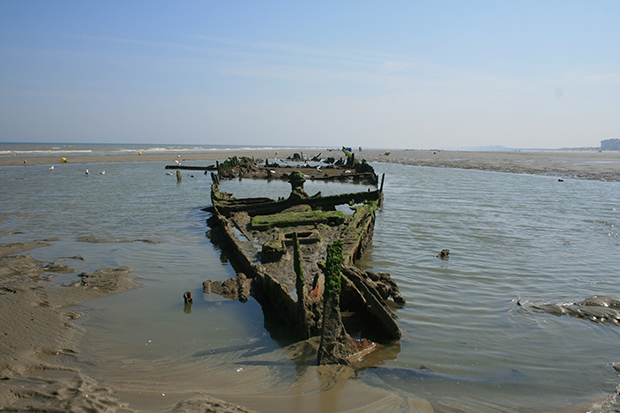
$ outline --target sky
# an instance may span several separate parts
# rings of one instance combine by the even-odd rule
[[[512,148],[597,147],[602,140],[620,136],[620,1],[527,1],[291,1],[77,1],[1,0],[0,5],[0,142],[111,143],[309,146],[387,148],[452,148],[499,145]]]

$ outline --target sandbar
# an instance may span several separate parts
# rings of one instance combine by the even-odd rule
[[[369,162],[380,162],[429,167],[485,170],[490,171],[523,174],[532,174],[554,176],[560,179],[579,179],[609,181],[620,181],[620,151],[574,150],[526,150],[498,152],[485,152],[448,150],[394,150],[364,149],[353,151],[358,159],[365,159]],[[272,162],[289,157],[296,153],[302,152],[306,157],[312,157],[320,153],[322,158],[333,157],[337,159],[344,156],[341,151],[332,149],[305,151],[301,148],[297,150],[283,150],[278,153],[264,150],[235,152],[234,151],[183,153],[132,154],[92,155],[77,155],[65,156],[69,164],[85,164],[115,162],[168,162],[172,163],[177,160],[189,166],[193,162],[223,160],[233,155],[267,159]],[[31,156],[29,157],[0,157],[0,166],[8,166],[57,165],[61,163],[61,156]]]
[[[457,151],[422,150],[397,150],[380,152],[372,151],[359,153],[369,162],[386,162],[417,166],[481,170],[510,173],[543,175],[563,178],[610,181],[620,181],[620,151],[573,150],[543,151],[481,152]]]

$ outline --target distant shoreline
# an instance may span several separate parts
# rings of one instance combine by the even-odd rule
[[[620,181],[620,151],[555,150],[533,151],[511,151],[503,152],[481,151],[409,150],[372,150],[354,151],[356,157],[371,162],[395,163],[416,166],[484,170],[501,172],[555,176],[561,179],[581,179],[611,181]],[[144,153],[110,154],[66,155],[67,164],[82,164],[124,162],[168,162],[172,163],[176,160],[189,165],[193,162],[223,160],[231,156],[243,156],[274,160],[286,158],[302,151],[302,147],[297,150],[288,149],[279,151],[262,149],[254,150],[195,152],[188,152]],[[62,156],[35,155],[30,156],[0,157],[0,166],[60,165]],[[321,157],[343,157],[342,151],[310,149],[304,155],[310,157],[321,153]]]
[[[424,151],[391,151],[389,155],[371,156],[364,156],[370,162],[387,162],[418,166],[463,169],[471,169],[510,173],[552,176],[562,179],[579,179],[609,181],[620,181],[620,151],[614,151],[531,151],[509,152],[477,152],[455,151]]]

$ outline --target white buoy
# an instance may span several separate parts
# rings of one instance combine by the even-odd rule
[[[89,171],[90,170],[86,169],[85,174],[88,175],[89,175]]]

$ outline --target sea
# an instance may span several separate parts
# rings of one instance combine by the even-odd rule
[[[114,388],[119,399],[138,411],[157,411],[196,394],[207,394],[263,412],[584,412],[601,410],[616,392],[620,379],[614,367],[620,363],[620,329],[618,325],[533,311],[531,303],[574,303],[593,296],[620,296],[620,183],[556,178],[544,176],[373,163],[376,173],[385,175],[383,208],[378,211],[372,244],[358,265],[371,271],[391,273],[407,303],[395,309],[403,336],[399,343],[385,344],[356,368],[317,368],[311,357],[303,362],[297,356],[302,348],[272,312],[265,312],[252,297],[246,304],[202,292],[202,281],[232,278],[236,274],[225,252],[212,244],[208,235],[211,177],[199,171],[183,171],[181,184],[164,169],[180,152],[222,151],[222,160],[237,150],[277,150],[283,148],[141,145],[85,145],[1,144],[0,156],[124,153],[132,151],[171,153],[170,162],[130,162],[41,165],[0,166],[0,244],[48,239],[52,245],[27,252],[46,263],[59,260],[83,273],[111,267],[131,267],[142,287],[129,292],[90,301],[70,309],[86,315],[75,322],[84,329],[77,357],[65,361],[102,384]],[[221,182],[221,189],[237,196],[287,196],[291,188],[287,183],[239,179]],[[366,184],[307,182],[304,189],[310,194],[320,191],[325,195],[369,189]],[[59,286],[77,280],[77,274],[49,274],[48,282]],[[184,307],[183,293],[190,290],[195,300],[190,308]],[[447,260],[436,257],[443,248],[451,250]],[[205,166],[214,161],[196,161],[194,165]]]
[[[60,143],[0,143],[0,157],[19,156],[50,156],[57,155],[63,157],[74,155],[112,155],[135,154],[139,152],[146,154],[156,154],[211,153],[230,153],[248,151],[288,150],[301,149],[297,147],[242,145],[163,145],[141,144],[82,144]],[[303,147],[302,150],[321,149],[312,147]]]

